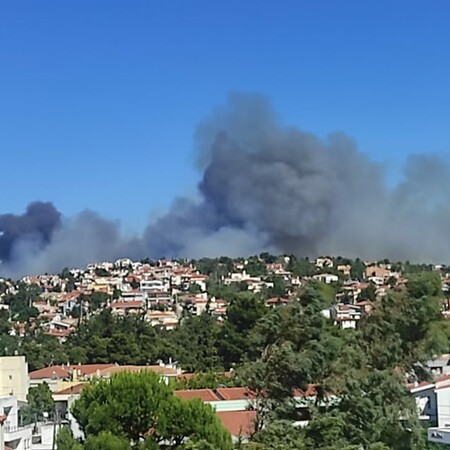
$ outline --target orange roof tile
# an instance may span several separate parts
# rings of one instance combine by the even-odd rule
[[[193,390],[181,390],[175,391],[175,395],[180,398],[184,400],[199,399],[205,402],[218,401],[221,399],[210,389],[195,389]]]
[[[70,335],[71,334],[71,330],[67,329],[68,330],[59,330],[54,329],[47,331],[45,334],[56,337],[66,337]]]
[[[297,397],[308,397],[315,396],[317,393],[314,385],[313,384],[309,384],[307,387],[307,389],[305,390],[298,389],[294,391],[294,396]]]
[[[255,398],[255,394],[246,387],[236,387],[232,388],[221,388],[215,389],[218,395],[225,400],[237,400],[250,399]]]
[[[444,376],[439,376],[441,377],[436,378],[436,382],[441,382],[445,381],[450,380],[450,375],[442,375]]]
[[[105,377],[109,377],[117,373],[124,372],[137,372],[147,370],[154,372],[160,375],[166,375],[168,376],[173,375],[177,375],[178,371],[175,369],[157,365],[144,366],[128,365],[118,366],[120,365],[113,365],[100,371],[99,375]]]
[[[75,395],[81,393],[85,385],[85,383],[80,383],[70,387],[54,393],[56,394],[54,395],[68,395],[72,394]]]
[[[219,418],[225,428],[229,431],[232,436],[240,436],[247,437],[252,435],[255,431],[256,411],[235,411],[231,412],[217,412],[216,414]]]
[[[269,299],[265,302],[268,304],[274,304],[281,303],[285,304],[288,303],[288,299],[278,297],[274,297]]]
[[[126,301],[124,302],[115,302],[111,303],[111,308],[114,309],[139,308],[144,306],[144,302],[142,301]]]
[[[88,375],[93,374],[99,370],[103,370],[109,367],[114,367],[114,364],[87,364],[85,365],[71,365],[69,366],[65,365],[51,366],[34,371],[29,373],[29,377],[32,379],[40,379],[51,378],[54,376],[58,378],[65,378],[69,376],[70,370],[79,370],[81,375]]]

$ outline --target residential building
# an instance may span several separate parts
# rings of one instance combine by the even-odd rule
[[[0,358],[0,396],[15,396],[20,402],[26,402],[29,388],[28,369],[28,364],[27,364],[24,356],[4,356]]]
[[[435,376],[444,375],[450,374],[450,354],[444,354],[433,360],[428,361],[426,364],[427,366]]]
[[[0,416],[2,423],[1,425],[2,431],[0,440],[3,440],[2,444],[7,448],[18,450],[31,450],[33,425],[22,427],[19,426],[18,401],[16,397],[12,396],[0,396]]]
[[[314,279],[325,283],[328,284],[333,283],[331,282],[336,282],[340,279],[339,278],[337,275],[328,273],[324,273],[322,274],[318,274],[313,276]]]

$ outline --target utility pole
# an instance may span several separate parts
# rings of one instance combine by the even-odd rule
[[[59,413],[58,408],[59,407],[55,406],[55,413],[54,424],[53,433],[52,446],[52,450],[55,450],[56,448],[56,441],[57,435],[56,428],[58,423],[59,425]],[[58,430],[59,432],[59,428],[58,426]],[[1,448],[0,450],[2,450]]]

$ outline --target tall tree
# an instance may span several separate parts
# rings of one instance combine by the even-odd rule
[[[215,318],[205,312],[199,316],[189,316],[183,320],[181,324],[169,336],[171,342],[175,351],[176,359],[182,367],[189,371],[204,372],[221,368],[221,362],[217,350],[217,339],[219,327]]]
[[[74,404],[73,413],[87,439],[86,444],[92,436],[100,436],[101,433],[108,432],[118,438],[126,439],[134,450],[144,443],[148,449],[163,442],[167,449],[179,449],[186,440],[204,440],[220,450],[231,450],[232,446],[229,434],[222,426],[211,407],[199,401],[184,401],[174,396],[171,387],[162,382],[154,372],[142,371],[137,373],[120,373],[105,381],[97,381],[83,389],[79,399]]]
[[[46,415],[51,416],[54,410],[54,403],[51,391],[47,383],[43,383],[33,387],[31,387],[27,396],[27,400],[28,404],[20,409],[21,414],[23,419],[28,423],[35,421],[42,420]]]
[[[228,369],[241,362],[249,354],[251,344],[248,338],[249,334],[253,329],[258,321],[263,317],[267,310],[261,298],[250,293],[243,293],[236,296],[231,302],[227,310],[226,320],[219,331],[218,338],[218,351],[223,363],[224,367]]]

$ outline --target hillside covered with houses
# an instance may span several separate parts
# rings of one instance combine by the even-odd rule
[[[321,257],[311,261],[290,256],[277,257],[265,254],[247,259],[233,259],[227,258],[192,260],[132,261],[128,259],[90,264],[84,269],[65,269],[59,274],[42,274],[24,277],[20,280],[0,279],[0,305],[3,322],[10,323],[9,335],[23,337],[30,328],[39,330],[64,342],[84,322],[106,310],[115,316],[139,315],[152,326],[169,331],[175,329],[182,319],[191,315],[199,316],[205,312],[220,322],[225,318],[230,301],[239,296],[255,297],[269,307],[285,304],[294,299],[305,285],[312,283],[318,286],[329,302],[329,307],[322,313],[343,328],[354,327],[362,315],[370,311],[372,303],[386,296],[388,291],[404,287],[409,274],[424,270],[439,274],[445,292],[450,288],[450,274],[445,266],[435,265],[422,266],[385,261],[373,262],[341,258]],[[447,305],[443,305],[443,314],[447,314]]]
[[[15,424],[32,421],[32,413],[41,419],[39,442],[45,442],[37,450],[52,448],[50,420],[72,444],[58,447],[65,450],[86,438],[90,414],[80,408],[87,401],[98,380],[115,390],[114,383],[134,383],[133,373],[153,390],[154,374],[169,386],[164,398],[175,396],[171,407],[182,407],[177,401],[198,401],[207,408],[190,412],[195,417],[213,412],[220,422],[210,422],[218,443],[226,433],[230,434],[217,449],[239,448],[251,450],[290,449],[353,450],[358,442],[367,450],[420,450],[450,439],[446,410],[450,405],[450,320],[450,268],[443,265],[421,265],[402,262],[353,260],[341,257],[322,257],[312,260],[286,255],[276,256],[265,253],[247,258],[226,258],[191,260],[122,260],[89,264],[85,269],[66,268],[58,274],[39,274],[16,280],[0,279],[0,376],[11,381],[0,382],[3,393],[20,399],[10,407],[18,411]],[[135,444],[152,440],[163,448],[184,448],[184,437],[177,445],[165,446],[144,431]],[[194,433],[187,424],[182,434]],[[44,416],[42,398],[48,399]],[[19,402],[29,402],[22,410]],[[7,438],[17,436],[10,430]],[[12,371],[12,360],[18,367]]]

